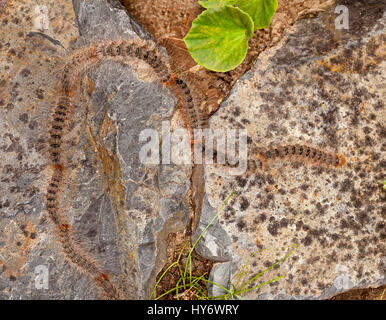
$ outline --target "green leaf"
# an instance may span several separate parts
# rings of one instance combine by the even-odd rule
[[[254,22],[254,30],[268,28],[275,13],[277,9],[278,5],[277,0],[237,0],[235,5],[250,15]]]
[[[237,7],[241,9],[250,15],[253,20],[255,25],[254,30],[267,28],[270,24],[274,14],[277,10],[278,4],[277,0],[202,0],[198,3],[205,8],[218,8],[222,6],[228,5],[232,5]]]
[[[212,8],[218,8],[227,5],[234,5],[239,1],[237,0],[200,0],[202,1],[198,1],[201,6],[207,9]]]
[[[215,9],[209,9],[200,14],[192,23],[192,27],[187,35],[184,39],[184,41],[193,59],[200,65],[210,70],[220,72],[225,72],[234,69],[242,62],[246,55],[248,47],[248,40],[253,34],[254,25],[250,16],[241,9],[229,5]]]

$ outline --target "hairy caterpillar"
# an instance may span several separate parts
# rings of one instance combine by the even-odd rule
[[[70,232],[70,226],[67,224],[62,224],[58,226],[58,237],[62,244],[62,248],[64,253],[69,261],[82,272],[83,272],[94,278],[97,285],[101,288],[105,298],[117,300],[122,299],[122,295],[111,280],[107,274],[102,272],[94,261],[88,257],[75,245]]]
[[[63,182],[63,174],[64,168],[59,165],[54,166],[54,170],[47,188],[46,201],[46,208],[48,215],[52,222],[56,225],[60,225],[63,220],[59,212],[59,194],[60,188]]]
[[[312,163],[322,166],[329,166],[337,168],[343,166],[346,162],[345,157],[342,155],[329,153],[316,148],[311,147],[306,145],[298,144],[288,145],[274,147],[262,152],[258,154],[259,159],[264,163],[268,161],[273,161],[277,159],[290,159],[302,161],[309,161]]]
[[[175,78],[174,81],[177,87],[177,90],[180,94],[182,101],[182,105],[184,114],[186,115],[188,120],[188,124],[191,129],[196,128],[205,128],[207,125],[207,121],[208,119],[206,115],[204,115],[200,108],[199,97],[195,96],[187,84],[188,80],[183,78],[180,74],[179,78]]]
[[[60,152],[63,142],[63,138],[65,131],[69,119],[69,113],[72,112],[72,106],[71,99],[69,96],[61,95],[53,111],[51,124],[51,128],[49,134],[49,151],[50,159],[53,164],[58,164],[61,162],[60,157]]]
[[[148,64],[154,71],[158,77],[160,82],[172,89],[182,103],[182,108],[190,128],[205,126],[206,122],[200,111],[200,105],[198,95],[194,93],[194,89],[188,85],[189,81],[182,76],[178,77],[172,75],[167,60],[153,42],[138,40],[113,41],[94,44],[74,51],[61,70],[59,97],[53,109],[52,114],[48,140],[49,159],[52,165],[53,171],[47,188],[46,201],[46,206],[49,218],[58,229],[58,238],[63,253],[67,260],[79,270],[93,278],[95,282],[107,299],[121,299],[123,295],[112,281],[108,274],[101,271],[96,262],[89,258],[73,240],[70,226],[65,217],[60,211],[59,201],[61,188],[65,182],[65,168],[62,156],[64,149],[64,139],[74,107],[74,95],[77,81],[90,69],[106,59],[111,59],[125,64],[127,57],[141,60]]]
[[[66,60],[64,66],[60,69],[62,90],[67,95],[71,95],[72,89],[74,89],[72,84],[77,81],[79,77],[96,65],[107,59],[112,59],[123,63],[127,63],[127,58],[132,58],[144,61],[148,65],[152,68],[159,78],[161,83],[165,83],[169,80],[171,75],[168,63],[162,52],[151,42],[137,39],[135,40],[127,40],[103,42],[90,45],[86,47],[77,49]]]
[[[307,145],[297,144],[292,145],[277,146],[266,149],[253,148],[252,153],[247,160],[245,173],[249,175],[264,169],[264,165],[269,162],[279,160],[288,160],[298,162],[310,163],[317,166],[338,168],[344,166],[346,162],[344,155],[330,153]],[[227,169],[232,168],[236,168],[241,164],[238,162],[233,165],[227,163],[224,165],[216,165],[217,167]]]
[[[158,77],[160,82],[171,88],[176,95],[182,102],[183,111],[188,120],[188,124],[190,128],[198,128],[206,126],[207,117],[203,113],[200,108],[200,96],[194,89],[194,84],[182,74],[178,75],[173,75],[167,60],[164,56],[162,52],[158,50],[153,42],[141,40],[121,40],[101,43],[92,45],[86,48],[82,48],[75,51],[66,64],[62,71],[62,75],[63,92],[71,93],[70,87],[70,83],[76,81],[78,77],[92,66],[107,59],[112,59],[121,63],[125,63],[128,57],[144,61],[151,67]]]

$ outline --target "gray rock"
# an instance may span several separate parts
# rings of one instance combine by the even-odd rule
[[[26,1],[16,6],[9,3],[1,14],[2,24],[0,40],[1,53],[0,64],[0,146],[0,284],[0,299],[99,299],[100,294],[87,278],[83,278],[65,262],[56,241],[56,231],[46,219],[44,194],[48,177],[46,140],[49,115],[54,100],[50,93],[56,92],[57,66],[63,53],[63,48],[54,44],[49,38],[56,39],[67,48],[78,35],[77,30],[72,27],[73,8],[67,2],[60,6],[53,2],[48,9],[49,14],[55,17],[55,23],[66,28],[54,28],[51,24],[46,32],[47,38],[40,36],[42,30],[36,29],[34,22],[37,3],[33,1]],[[93,200],[103,198],[104,191],[84,185],[83,192],[89,194],[89,201],[82,203],[82,213],[86,213]],[[48,288],[36,286],[39,275],[38,268],[46,268],[47,272]],[[105,228],[109,228],[110,219],[108,213],[101,218],[97,212],[94,218],[97,224],[106,217]],[[73,223],[78,212],[71,211],[69,219]],[[102,240],[99,235],[93,235],[93,241]],[[81,238],[87,243],[88,234]],[[102,255],[95,257],[100,263]],[[114,253],[109,259],[114,263]],[[114,238],[114,232],[109,237]]]
[[[349,8],[350,28],[336,31],[334,7],[312,19],[300,20],[279,45],[261,54],[254,68],[240,79],[230,95],[210,121],[211,128],[246,128],[249,138],[249,159],[257,156],[253,150],[287,144],[304,144],[345,155],[347,162],[342,168],[323,168],[304,163],[285,160],[265,163],[262,169],[239,176],[220,176],[217,168],[206,166],[205,187],[207,203],[204,207],[200,225],[204,226],[208,221],[208,208],[218,208],[233,189],[236,194],[220,215],[217,226],[209,229],[200,245],[199,252],[209,259],[221,259],[226,251],[231,259],[232,278],[253,254],[247,267],[247,280],[263,271],[287,255],[294,245],[299,245],[289,258],[259,277],[252,285],[259,285],[284,274],[284,278],[242,295],[247,299],[323,299],[352,288],[367,288],[386,284],[384,193],[382,188],[385,168],[384,131],[385,108],[384,103],[385,90],[384,85],[385,63],[381,52],[385,38],[385,4],[377,1],[345,1],[345,5]],[[223,245],[217,256],[213,243]],[[228,237],[232,243],[224,241]]]
[[[218,219],[215,219],[205,232],[204,231],[209,224],[217,213],[215,209],[211,207],[206,197],[204,197],[201,216],[199,224],[193,237],[193,241],[196,241],[201,235],[201,237],[196,246],[195,250],[202,256],[215,261],[226,261],[230,260],[228,248],[231,243],[229,236],[220,224]]]
[[[108,0],[104,1],[100,0],[95,1],[73,0],[73,5],[76,17],[80,35],[87,39],[89,41],[99,41],[102,36],[108,39],[119,39],[123,37],[138,36],[143,39],[151,39],[151,35],[138,24],[123,7],[117,0]]]
[[[98,137],[98,131],[104,124],[100,114],[106,114],[115,129],[101,138],[107,151],[115,156],[119,163],[120,173],[119,184],[127,192],[113,195],[110,186],[110,197],[126,196],[125,208],[118,203],[113,208],[119,236],[118,245],[121,272],[121,281],[130,298],[147,298],[155,283],[155,277],[166,261],[165,240],[168,233],[182,231],[186,222],[188,212],[186,195],[189,185],[184,168],[177,166],[161,166],[146,167],[139,162],[139,151],[143,144],[139,140],[139,134],[146,128],[156,129],[160,132],[161,122],[170,120],[175,108],[176,100],[167,89],[161,87],[157,81],[143,81],[141,71],[134,72],[131,66],[125,66],[112,62],[105,62],[91,73],[91,78],[96,84],[90,100],[90,109],[87,118],[93,135]],[[117,1],[73,1],[81,35],[89,41],[97,41],[138,36],[144,39],[150,39],[149,35],[132,19]],[[173,183],[169,181],[165,184],[165,172],[174,178]],[[162,228],[158,223],[156,231],[154,223],[163,217]],[[139,258],[134,259],[129,253],[132,253]],[[171,199],[160,197],[160,193]],[[165,209],[165,201],[170,202]],[[122,275],[129,275],[125,280]]]
[[[139,162],[139,151],[143,143],[139,142],[139,133],[146,128],[161,130],[161,121],[172,119],[177,99],[165,88],[160,86],[149,68],[136,62],[123,65],[112,61],[106,61],[89,71],[80,84],[76,102],[77,106],[67,135],[66,162],[66,184],[62,191],[61,206],[70,223],[76,240],[83,251],[93,258],[121,289],[128,299],[148,298],[155,283],[155,277],[166,262],[166,239],[169,232],[183,231],[187,221],[188,211],[189,167],[164,165],[145,166]],[[13,53],[7,56],[8,50],[1,50],[0,68],[10,72],[0,74],[0,131],[0,181],[0,271],[0,297],[7,299],[101,299],[101,293],[91,279],[75,270],[64,258],[57,241],[55,229],[46,218],[44,199],[49,172],[46,142],[50,111],[56,97],[59,70],[64,58],[71,53],[69,48],[83,46],[93,42],[140,37],[149,40],[150,35],[132,19],[118,1],[74,1],[74,9],[67,3],[59,9],[56,2],[47,2],[48,12],[54,16],[60,28],[51,27],[41,34],[34,29],[27,40],[20,35],[31,31],[29,21],[33,21],[36,3],[30,0],[23,3],[25,17],[20,17],[20,12],[11,6],[5,9],[5,16],[21,18],[19,24],[8,23],[0,32],[1,46],[7,45]],[[36,287],[40,265],[48,269],[48,289]]]
[[[214,297],[221,296],[227,293],[224,289],[220,287],[226,288],[230,288],[231,266],[231,262],[225,262],[223,263],[218,263],[214,264],[211,270],[210,276],[209,279],[212,283],[219,285],[217,286],[210,283],[209,282],[208,294],[210,297]]]

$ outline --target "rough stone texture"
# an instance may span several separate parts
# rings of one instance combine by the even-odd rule
[[[186,194],[189,188],[189,169],[177,165],[145,167],[138,162],[138,153],[143,143],[139,143],[138,133],[145,128],[160,129],[162,120],[170,120],[174,115],[176,100],[168,90],[160,86],[152,71],[142,63],[122,65],[109,61],[91,70],[80,85],[76,103],[77,107],[67,138],[70,146],[66,151],[67,181],[62,198],[62,205],[82,248],[97,260],[129,298],[147,298],[155,282],[155,276],[165,263],[165,239],[170,231],[181,231],[185,226],[188,214]],[[75,16],[72,4],[69,0],[59,4],[55,1],[47,0],[38,3],[47,7],[49,18],[49,30],[34,30],[36,2],[32,1],[9,1],[1,16],[0,45],[0,179],[0,299],[101,299],[100,293],[91,280],[68,265],[60,251],[54,229],[45,217],[44,193],[49,176],[46,157],[46,141],[50,110],[57,94],[58,72],[72,49],[94,41],[132,37],[151,38],[116,1],[74,1]],[[49,271],[49,289],[35,289],[35,266],[47,266]]]
[[[34,24],[36,1],[8,1],[0,19],[0,143],[1,147],[0,160],[0,243],[0,299],[19,299],[23,298],[34,299],[67,299],[98,298],[98,292],[89,292],[89,280],[83,278],[67,266],[57,247],[54,230],[45,218],[44,192],[47,175],[45,169],[46,159],[44,142],[46,138],[47,115],[54,100],[51,94],[55,91],[56,76],[53,71],[65,50],[48,40],[54,38],[67,48],[78,35],[76,30],[69,22],[73,20],[73,12],[71,2],[66,2],[58,6],[46,0],[39,3],[49,8],[49,17],[55,18],[55,24],[50,23],[43,38]],[[49,290],[35,288],[35,267],[40,265],[46,266],[49,270]]]
[[[0,0],[0,15],[4,9],[4,8],[6,5],[8,1],[9,0]]]
[[[226,294],[226,291],[220,287],[212,284],[213,283],[218,284],[225,288],[229,288],[230,286],[231,261],[230,263],[229,261],[222,263],[214,264],[210,274],[209,281],[211,281],[211,283],[209,283],[208,295],[212,297],[222,296],[222,295]]]
[[[252,70],[242,78],[211,120],[211,128],[246,128],[249,136],[249,157],[253,157],[253,149],[289,143],[302,143],[345,155],[348,162],[342,169],[320,168],[288,161],[270,163],[254,174],[235,177],[221,175],[222,168],[206,166],[205,179],[206,200],[197,236],[203,229],[227,196],[234,190],[236,194],[219,218],[218,223],[209,228],[198,250],[204,256],[223,261],[226,256],[231,263],[232,278],[236,275],[250,254],[260,249],[266,249],[256,254],[247,267],[248,277],[254,276],[285,256],[292,244],[298,244],[298,248],[288,259],[259,278],[254,286],[284,274],[284,278],[243,295],[246,299],[321,299],[349,289],[378,286],[386,283],[385,247],[386,239],[383,181],[385,168],[385,77],[385,3],[377,1],[339,1],[350,9],[350,30],[335,30],[334,7],[315,18],[299,21],[278,46],[263,53]]]
[[[143,39],[151,39],[150,34],[139,25],[123,8],[118,1],[113,0],[99,1],[85,1],[73,0],[73,4],[78,24],[79,33],[89,41],[99,41],[102,37],[106,39],[118,39],[127,37],[138,36]]]

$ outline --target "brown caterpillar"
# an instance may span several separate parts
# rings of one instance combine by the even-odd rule
[[[101,271],[97,264],[90,258],[75,244],[71,234],[71,229],[65,218],[60,212],[59,203],[61,187],[66,183],[64,175],[65,169],[62,157],[64,138],[74,108],[73,99],[76,84],[80,77],[94,66],[107,59],[113,59],[119,62],[123,62],[129,57],[144,61],[152,68],[159,78],[161,83],[172,88],[181,102],[190,128],[206,125],[205,119],[200,113],[200,103],[194,93],[194,89],[188,87],[187,80],[172,76],[167,60],[152,42],[140,40],[126,40],[124,41],[113,41],[96,44],[76,50],[68,59],[61,71],[60,82],[61,86],[59,98],[53,109],[48,141],[49,147],[49,159],[53,166],[53,172],[47,188],[46,205],[49,218],[57,227],[58,237],[63,253],[67,260],[79,270],[93,278],[95,282],[107,299],[121,299],[123,296],[107,274]]]
[[[119,291],[114,285],[107,273],[100,273],[95,279],[96,284],[104,291],[102,292],[107,292],[111,295],[105,297],[108,299],[112,299],[117,300],[122,299],[121,295]]]
[[[101,58],[124,58],[128,56],[144,61],[153,69],[160,79],[160,83],[164,83],[172,89],[180,100],[182,105],[184,115],[186,116],[189,128],[200,128],[205,127],[207,123],[207,119],[200,110],[200,100],[194,89],[194,86],[190,84],[188,79],[182,75],[175,76],[171,74],[170,68],[166,60],[160,52],[156,48],[152,42],[146,41],[139,43],[131,41],[123,41],[119,42],[112,42],[98,45],[97,49],[96,49]]]
[[[159,78],[161,83],[165,83],[170,79],[171,73],[168,63],[162,52],[151,42],[137,39],[135,40],[130,40],[112,41],[93,44],[87,47],[75,50],[72,55],[68,58],[64,67],[60,69],[61,75],[62,92],[69,93],[72,91],[72,83],[76,82],[81,75],[86,72],[92,67],[107,59],[112,59],[126,64],[128,57],[144,61],[148,65],[152,68]]]
[[[182,101],[182,105],[184,114],[186,115],[188,120],[188,124],[191,129],[196,128],[203,128],[207,127],[207,121],[208,119],[206,115],[204,115],[200,108],[199,99],[192,91],[187,84],[187,80],[184,81],[180,75],[180,78],[175,78],[174,81]]]
[[[54,170],[47,188],[46,201],[46,207],[50,220],[56,225],[60,225],[63,220],[59,213],[59,194],[60,188],[63,182],[63,173],[64,169],[61,165],[54,166]]]
[[[309,161],[320,166],[333,167],[337,168],[345,165],[346,161],[343,155],[329,153],[316,148],[305,145],[297,144],[292,145],[287,145],[274,147],[262,152],[258,153],[258,157],[264,164],[268,161],[273,161],[277,159],[292,159],[302,161]]]
[[[62,95],[59,99],[53,111],[52,115],[51,128],[49,132],[49,153],[50,159],[53,164],[57,164],[61,163],[60,155],[60,151],[63,143],[63,138],[69,119],[69,115],[72,111],[73,106],[72,105],[70,97]]]
[[[68,224],[60,224],[58,227],[58,237],[62,245],[62,249],[68,260],[78,269],[82,272],[87,274],[94,278],[97,285],[101,288],[104,295],[106,299],[113,299],[115,300],[122,299],[121,293],[119,291],[113,283],[110,278],[107,274],[101,272],[99,268],[95,262],[84,254],[75,244],[71,236],[70,227]]]
[[[346,161],[345,157],[343,155],[330,153],[319,149],[308,146],[308,145],[295,144],[293,145],[276,146],[265,150],[253,148],[252,155],[247,158],[245,174],[250,175],[264,169],[264,164],[270,161],[283,160],[300,161],[306,163],[308,162],[314,165],[325,167],[339,168],[345,165]],[[224,165],[215,165],[219,168],[222,168],[226,170],[230,168],[238,168],[239,163],[232,165],[227,163]]]
[[[160,78],[160,82],[166,83],[170,78],[170,73],[168,64],[162,53],[159,51],[153,43],[149,41],[132,40],[113,42],[98,44],[96,49],[100,59],[107,58],[130,57],[138,59],[143,61],[147,63],[155,72]]]
[[[200,109],[200,100],[199,95],[195,92],[194,87],[182,74],[177,76],[171,74],[169,65],[166,59],[153,43],[149,41],[139,40],[123,40],[121,41],[113,41],[96,44],[86,48],[79,49],[71,56],[63,70],[62,83],[64,92],[71,92],[70,87],[70,83],[76,81],[78,77],[92,66],[104,60],[109,59],[124,63],[128,57],[142,60],[152,68],[159,78],[160,82],[171,88],[182,103],[183,111],[188,121],[189,128],[200,128],[206,126],[207,118]]]
[[[71,236],[70,230],[70,226],[66,223],[58,224],[58,236],[62,244],[62,248],[68,259],[77,267],[83,272],[87,271],[90,275],[97,276],[100,272],[96,264],[88,258],[75,246]]]

